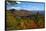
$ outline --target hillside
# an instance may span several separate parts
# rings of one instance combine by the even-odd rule
[[[12,9],[10,10],[6,10],[6,28],[9,30],[16,30],[29,29],[33,29],[40,28],[44,28],[45,26],[44,27],[45,19],[43,15],[42,16],[39,12],[35,13],[37,12],[33,13],[32,11],[22,10],[18,10]]]
[[[13,15],[20,16],[28,16],[33,14],[37,14],[38,13],[42,15],[45,15],[45,11],[34,11],[22,10],[10,9],[11,10],[7,10],[13,12],[15,14]]]

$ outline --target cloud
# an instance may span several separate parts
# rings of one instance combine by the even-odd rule
[[[10,10],[8,9],[13,9],[20,10],[22,8],[20,7],[11,7],[6,9]]]
[[[20,4],[22,3],[17,1],[16,3]]]
[[[7,4],[9,5],[10,4],[7,0]]]

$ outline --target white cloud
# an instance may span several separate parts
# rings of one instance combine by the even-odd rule
[[[8,2],[7,0],[7,4],[11,4]]]
[[[11,7],[8,9],[13,9],[20,10],[22,8],[20,7]]]
[[[19,3],[22,3],[17,1],[16,3],[21,4]]]
[[[16,9],[20,9],[22,7],[12,7],[10,8]]]

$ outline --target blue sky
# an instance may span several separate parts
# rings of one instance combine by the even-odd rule
[[[44,3],[43,2],[39,3],[33,2],[16,2],[19,4],[15,4],[15,2],[13,6],[13,4],[8,2],[7,5],[7,9],[19,9],[17,10],[23,9],[32,11],[30,10],[44,10]]]

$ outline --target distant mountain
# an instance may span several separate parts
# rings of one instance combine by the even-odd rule
[[[40,13],[38,14],[45,15],[45,11],[32,11],[32,14],[36,14],[38,12]]]
[[[37,14],[38,13],[42,15],[45,15],[45,11],[32,11],[24,10],[20,9],[22,10],[11,9],[9,10],[7,10],[13,12],[15,14],[13,15],[20,16],[28,16],[33,14]]]

